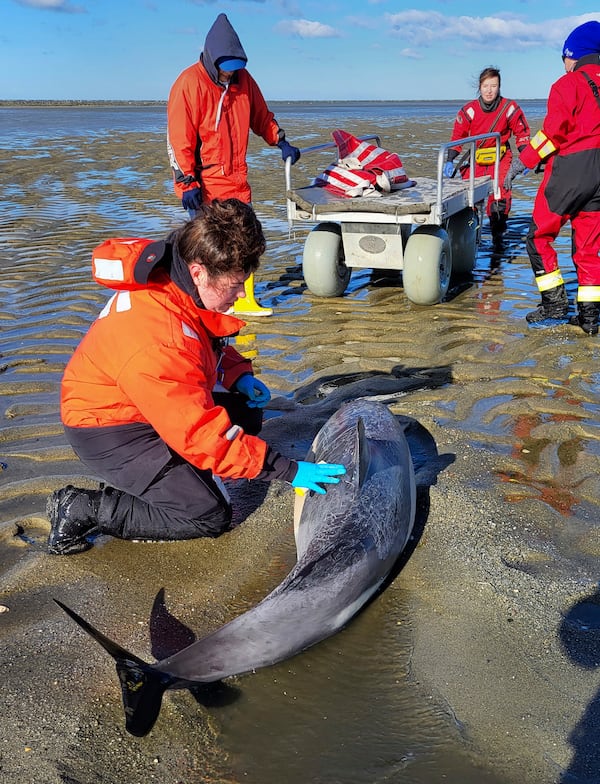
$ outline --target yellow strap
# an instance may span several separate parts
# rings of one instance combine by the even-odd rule
[[[542,292],[552,289],[564,284],[564,282],[560,270],[556,270],[535,278],[539,291]]]

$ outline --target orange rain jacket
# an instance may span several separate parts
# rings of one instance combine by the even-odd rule
[[[66,427],[80,428],[149,423],[171,448],[190,463],[224,478],[255,478],[262,470],[268,446],[262,439],[247,434],[238,426],[232,424],[224,408],[214,405],[211,393],[218,381],[229,390],[240,376],[251,371],[251,363],[226,343],[245,323],[234,317],[202,309],[191,297],[177,286],[159,265],[170,251],[167,243],[136,239],[107,240],[93,253],[93,274],[96,281],[117,291],[106,305],[81,342],[65,368],[61,390],[61,418]]]
[[[248,169],[246,159],[249,130],[262,137],[268,145],[275,146],[284,135],[270,110],[255,80],[245,69],[235,72],[236,80],[224,87],[214,82],[202,62],[197,62],[182,72],[173,85],[168,100],[168,154],[174,177],[174,191],[181,199],[183,192],[202,185],[203,201],[209,202],[213,199],[237,198],[247,203],[251,203],[251,190],[247,179]]]

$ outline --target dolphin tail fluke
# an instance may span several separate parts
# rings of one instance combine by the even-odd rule
[[[101,633],[70,608],[58,600],[53,600],[82,628],[104,648],[116,662],[116,667],[121,686],[127,732],[139,737],[144,736],[151,730],[159,715],[163,694],[175,680],[171,677],[157,670]]]

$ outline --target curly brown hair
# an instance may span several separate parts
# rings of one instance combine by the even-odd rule
[[[260,257],[265,251],[266,243],[261,224],[251,206],[237,199],[215,200],[210,203],[202,205],[196,216],[181,227],[176,233],[174,239],[180,256],[188,265],[194,262],[201,263],[205,268],[210,278],[217,278],[224,275],[242,273],[246,275],[254,271],[259,267]]]

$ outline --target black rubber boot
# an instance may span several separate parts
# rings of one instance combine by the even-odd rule
[[[491,230],[493,247],[498,250],[503,248],[504,244],[504,236],[507,226],[507,217],[505,213],[492,212],[490,216],[490,228]]]
[[[568,316],[569,304],[564,284],[558,286],[541,293],[541,302],[535,310],[526,314],[526,318],[527,322],[532,323],[540,322],[549,319],[564,319]]]
[[[51,527],[47,547],[48,553],[59,555],[75,554],[90,549],[93,545],[86,537],[99,531],[98,514],[102,492],[77,488],[71,485],[67,486],[56,491],[48,498],[46,510]]]
[[[598,325],[600,313],[600,303],[578,302],[578,315],[572,316],[569,320],[570,325],[579,326],[587,335],[597,335],[599,330]]]

